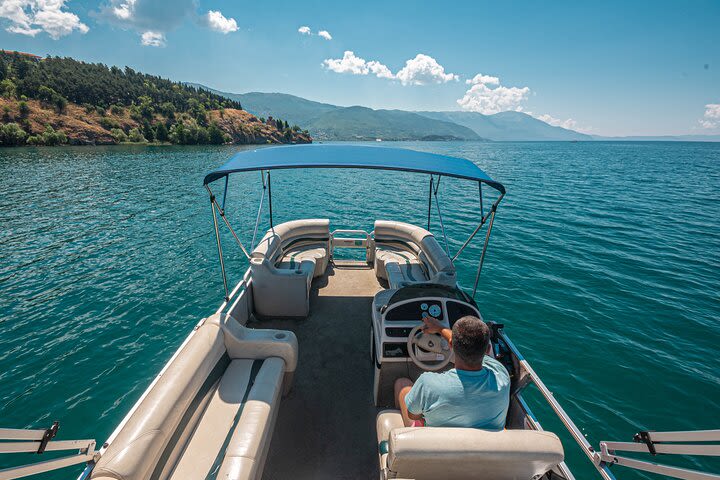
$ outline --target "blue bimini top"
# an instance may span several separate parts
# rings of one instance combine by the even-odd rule
[[[313,168],[347,168],[392,170],[431,174],[472,180],[484,183],[504,194],[506,188],[500,183],[495,181],[475,164],[466,159],[405,149],[374,146],[310,144],[262,148],[239,152],[232,157],[225,165],[207,174],[204,180],[205,185],[227,176],[231,173],[238,172],[280,169]]]

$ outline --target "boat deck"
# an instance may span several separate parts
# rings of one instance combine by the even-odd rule
[[[379,283],[372,268],[362,264],[343,263],[329,266],[326,274],[314,280],[311,295],[311,314],[305,319],[251,319],[248,325],[254,328],[274,328],[294,331],[299,341],[299,358],[293,389],[281,404],[264,471],[263,478],[270,480],[332,478],[373,479],[378,477],[375,419],[378,409],[373,404],[373,370],[370,355],[370,311],[374,295],[383,288]]]

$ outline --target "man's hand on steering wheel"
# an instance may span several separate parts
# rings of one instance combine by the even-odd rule
[[[438,319],[430,316],[426,316],[422,318],[424,323],[423,332],[426,333],[433,334],[437,333],[441,333],[444,327],[443,326]]]

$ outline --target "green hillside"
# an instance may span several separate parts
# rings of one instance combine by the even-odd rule
[[[334,105],[312,101],[289,94],[253,92],[242,94],[224,92],[208,89],[213,92],[235,101],[241,102],[247,111],[255,115],[263,117],[273,116],[285,119],[291,123],[300,125],[304,127],[313,119],[325,113],[342,108]],[[207,88],[200,85],[196,85],[201,88]]]
[[[125,68],[83,62],[70,58],[50,57],[44,58],[30,54],[0,51],[0,106],[3,111],[0,127],[0,145],[53,145],[67,143],[81,144],[146,143],[154,142],[188,144],[255,143],[305,143],[311,141],[310,136],[278,117],[262,121],[242,110],[241,103],[209,91]]]
[[[453,123],[431,119],[414,113],[398,110],[375,110],[365,107],[356,106],[343,108],[327,112],[315,118],[305,125],[316,139],[335,140],[372,140],[376,139],[391,140],[481,140],[481,138],[470,129]]]

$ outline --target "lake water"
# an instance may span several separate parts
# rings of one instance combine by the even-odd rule
[[[506,330],[594,446],[601,440],[629,440],[638,429],[679,430],[718,428],[720,402],[720,144],[682,143],[403,143],[399,146],[469,158],[507,187],[508,194],[500,206],[477,296],[485,318],[506,324]],[[45,428],[54,420],[61,420],[60,438],[94,438],[103,442],[199,319],[213,312],[223,297],[207,193],[202,186],[202,177],[241,147],[88,147],[80,148],[0,149],[0,427]],[[375,217],[425,223],[428,177],[401,173],[313,170],[276,172],[273,176],[274,221],[326,215],[334,228],[371,228]],[[443,180],[439,194],[451,250],[455,251],[477,222],[477,190],[460,181]],[[233,176],[228,195],[229,216],[245,240],[251,239],[259,193],[259,174]],[[461,256],[460,277],[464,286],[472,286],[480,238]],[[231,282],[238,281],[247,264],[226,237]],[[594,478],[579,451],[566,441],[567,458],[580,478]],[[548,408],[533,402],[543,426],[561,433]],[[616,475],[629,479],[646,477],[615,466]],[[690,466],[718,467],[704,459],[681,463]],[[79,467],[51,477],[74,479]],[[440,238],[439,224],[434,214],[433,228]]]

